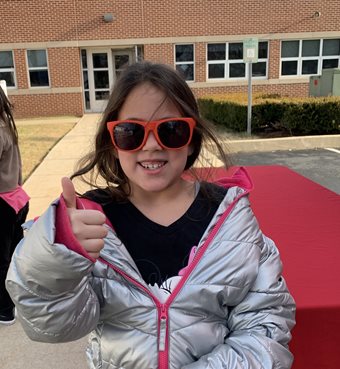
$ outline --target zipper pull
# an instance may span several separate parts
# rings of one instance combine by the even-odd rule
[[[167,334],[167,313],[166,309],[164,305],[162,305],[160,319],[159,338],[159,351],[165,351],[165,347]]]

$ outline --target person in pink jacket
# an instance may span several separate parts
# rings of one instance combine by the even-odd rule
[[[28,211],[28,204],[29,198],[21,186],[22,182],[21,159],[18,144],[18,136],[16,127],[12,112],[12,106],[3,89],[0,86],[0,220],[0,319],[0,324],[8,325],[14,323],[15,319],[14,312],[14,305],[5,287],[5,282],[6,276],[12,255],[17,244],[23,236],[23,232],[21,225],[25,221]]]

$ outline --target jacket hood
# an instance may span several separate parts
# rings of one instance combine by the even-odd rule
[[[216,175],[217,179],[213,182],[216,183],[216,184],[226,188],[237,186],[243,189],[248,192],[252,191],[254,187],[253,183],[248,173],[244,167],[232,167],[227,171],[227,175],[226,177],[222,177],[221,178],[219,169],[217,169],[217,171]]]

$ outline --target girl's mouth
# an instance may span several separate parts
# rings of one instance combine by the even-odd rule
[[[157,170],[163,167],[166,163],[166,161],[159,161],[155,162],[155,161],[150,162],[147,161],[143,162],[139,162],[139,166],[140,164],[144,169],[151,170]]]

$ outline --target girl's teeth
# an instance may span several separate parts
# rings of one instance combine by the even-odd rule
[[[146,169],[153,170],[158,169],[164,165],[164,163],[141,163],[142,167]]]

